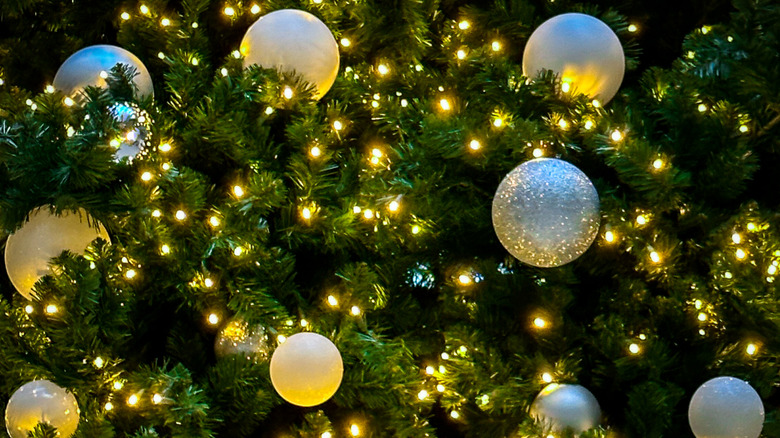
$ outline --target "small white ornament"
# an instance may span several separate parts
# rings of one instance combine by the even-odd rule
[[[45,422],[56,428],[60,437],[65,438],[71,437],[75,432],[79,423],[79,407],[74,396],[69,392],[48,380],[36,380],[27,383],[18,388],[9,399],[5,414],[5,419],[7,431],[11,438],[27,438],[29,433],[41,422]]]
[[[539,267],[557,267],[575,260],[590,247],[598,232],[600,222],[599,199],[596,189],[586,175],[575,166],[562,160],[550,158],[538,158],[526,162],[513,169],[501,182],[494,196],[492,207],[493,226],[502,245],[515,257],[525,263]]]
[[[601,419],[601,410],[598,402],[593,394],[587,389],[582,386],[573,384],[561,384],[551,383],[544,388],[533,401],[529,414],[538,421],[542,422],[544,426],[558,432],[563,431],[567,428],[578,434],[598,426]]]
[[[269,344],[269,337],[265,329],[260,325],[254,325],[252,326],[243,320],[234,318],[229,321],[219,332],[215,341],[215,352],[218,357],[224,357],[230,355],[240,355],[244,357],[248,360],[253,360],[264,359],[268,357],[270,351]]]
[[[5,250],[5,263],[9,278],[19,293],[28,299],[32,299],[32,287],[41,277],[50,273],[49,264],[52,258],[58,256],[65,250],[80,254],[97,237],[110,241],[107,231],[101,224],[93,219],[89,220],[85,210],[79,209],[77,213],[66,212],[59,216],[52,214],[48,207],[41,207],[30,213],[29,221],[8,237]]]
[[[107,79],[113,67],[118,64],[124,64],[135,69],[137,74],[133,79],[140,97],[155,96],[151,77],[147,69],[140,59],[130,52],[120,47],[109,45],[94,45],[82,49],[73,54],[62,64],[57,72],[53,81],[54,88],[73,98],[87,86],[107,87]]]
[[[282,398],[294,405],[305,407],[315,406],[325,402],[332,397],[339,388],[343,375],[343,363],[339,350],[329,339],[319,334],[306,332],[296,334],[290,337],[276,349],[272,356],[270,364],[270,375],[273,386]]]
[[[315,16],[305,11],[290,9],[284,9],[272,12],[259,18],[247,31],[240,44],[240,52],[244,57],[244,67],[254,64],[264,68],[274,68],[287,72],[297,72],[307,81],[316,86],[315,98],[319,99],[332,87],[338,73],[339,63],[339,50],[334,36],[325,24]]]
[[[758,438],[762,431],[765,414],[762,400],[755,390],[746,382],[737,378],[724,376],[711,379],[700,386],[696,391],[691,399],[688,413],[689,423],[694,434],[697,438]]]
[[[531,35],[524,50],[523,59],[523,75],[533,79],[541,70],[552,70],[557,74],[561,82],[605,104],[615,96],[622,82],[625,69],[625,58],[622,46],[617,36],[611,28],[597,18],[582,13],[566,13],[554,17],[541,24]]]

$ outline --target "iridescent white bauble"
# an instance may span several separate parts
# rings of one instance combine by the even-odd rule
[[[308,407],[319,405],[332,397],[339,388],[343,375],[343,363],[339,350],[329,339],[319,334],[306,332],[296,334],[290,337],[276,349],[272,356],[270,364],[270,375],[272,384],[279,395],[288,402],[297,406]]]
[[[67,438],[74,434],[79,424],[79,407],[74,396],[69,392],[48,380],[35,380],[23,385],[15,391],[9,400],[5,414],[5,419],[7,431],[11,438],[27,438],[29,433],[41,422],[45,422],[56,428],[60,437]]]
[[[539,158],[525,162],[514,169],[502,180],[493,199],[492,210],[493,227],[502,245],[515,257],[525,263],[539,267],[557,267],[572,261],[587,250],[597,235],[600,223],[599,198],[595,188],[586,175],[575,166],[562,160],[550,158]]]
[[[531,405],[530,415],[546,427],[559,432],[568,428],[576,433],[580,433],[598,426],[601,419],[601,410],[598,402],[593,394],[587,389],[582,386],[573,384],[561,384],[551,383],[540,392]]]
[[[329,90],[337,77],[339,65],[339,50],[334,36],[325,24],[315,16],[305,11],[290,9],[285,9],[272,12],[261,17],[248,29],[240,44],[240,52],[244,57],[244,66],[256,65],[266,68],[273,68],[286,72],[297,72],[307,81],[316,86],[315,98],[319,99]]]
[[[623,79],[625,68],[625,58],[622,46],[616,34],[605,23],[594,17],[580,13],[566,13],[554,17],[541,24],[531,35],[526,45],[523,56],[523,75],[533,79],[541,70],[553,70],[557,75],[561,82],[570,84],[574,89],[591,97],[599,99],[602,104],[609,102],[617,92]]]
[[[113,67],[118,64],[124,64],[137,70],[133,81],[138,90],[138,97],[155,96],[151,77],[147,69],[140,59],[132,53],[120,47],[109,45],[95,45],[81,49],[69,57],[60,67],[55,76],[53,83],[54,88],[69,96],[73,97],[88,86],[107,87],[107,79]]]
[[[5,263],[9,278],[19,293],[28,299],[32,299],[32,287],[41,277],[50,273],[49,263],[52,258],[58,256],[65,250],[80,254],[97,237],[110,241],[107,231],[100,223],[93,219],[89,219],[85,210],[81,209],[76,212],[66,212],[59,216],[53,215],[48,207],[41,207],[30,213],[29,221],[8,237],[5,250]]]
[[[115,148],[115,160],[118,161],[126,157],[131,161],[144,151],[151,134],[151,120],[149,114],[133,103],[116,103],[108,109],[118,123],[122,131],[121,138],[115,139],[111,142],[111,146]]]
[[[765,416],[763,403],[757,392],[745,381],[732,377],[717,377],[706,382],[698,388],[691,399],[688,415],[691,428],[696,438],[757,438],[761,433]]]
[[[224,357],[230,355],[239,355],[249,360],[254,361],[267,358],[270,352],[269,341],[269,337],[265,329],[260,324],[252,325],[238,318],[233,318],[219,331],[215,341],[215,352],[218,357]]]

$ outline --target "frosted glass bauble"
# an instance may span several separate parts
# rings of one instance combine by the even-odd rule
[[[81,254],[95,238],[100,237],[107,241],[111,240],[102,224],[93,219],[88,220],[87,212],[80,208],[77,212],[65,212],[59,216],[53,215],[46,206],[35,210],[30,214],[29,221],[8,237],[5,252],[5,263],[9,278],[19,293],[28,299],[32,299],[32,287],[41,277],[50,273],[49,264],[52,258],[58,256],[65,250]]]
[[[330,399],[335,393],[339,387],[343,376],[343,363],[339,350],[327,337],[314,333],[299,333],[290,337],[275,350],[270,361],[270,375],[273,386],[281,397],[292,404],[305,407],[316,406]]]
[[[330,89],[336,78],[339,66],[339,55],[338,46],[333,35],[326,25],[315,16],[305,11],[290,9],[285,9],[272,12],[259,18],[247,31],[240,44],[240,52],[244,57],[244,66],[256,65],[266,68],[273,68],[288,72],[297,72],[307,81],[316,86],[315,98],[319,99]]]
[[[572,261],[587,250],[597,235],[600,223],[599,198],[595,188],[586,175],[575,166],[562,160],[550,158],[538,158],[519,165],[502,180],[493,199],[492,210],[493,227],[502,245],[515,257],[525,263],[539,267],[557,267]]]
[[[689,423],[694,434],[698,438],[757,438],[761,433],[765,416],[763,403],[756,391],[745,381],[732,377],[717,377],[706,382],[697,389],[691,400],[688,413]]]
[[[82,49],[73,54],[62,64],[57,72],[53,81],[54,88],[69,96],[74,96],[88,86],[107,87],[107,79],[113,67],[118,64],[123,64],[135,68],[136,74],[133,80],[140,97],[155,96],[151,77],[147,69],[140,59],[130,52],[120,47],[109,45],[94,45]]]
[[[553,383],[546,386],[537,396],[533,402],[530,411],[530,415],[554,431],[563,431],[568,428],[576,433],[580,433],[595,427],[600,423],[601,415],[600,406],[594,395],[587,389],[582,386],[573,384],[557,384]]]
[[[27,438],[29,433],[41,422],[45,422],[56,428],[60,437],[65,438],[71,437],[75,432],[79,423],[79,407],[75,398],[71,393],[50,381],[46,380],[35,380],[23,385],[15,391],[9,400],[5,414],[5,419],[7,431],[11,438]]]
[[[598,99],[604,104],[611,100],[617,92],[622,82],[625,69],[625,58],[622,46],[617,36],[610,27],[595,17],[580,13],[566,13],[552,18],[541,24],[531,35],[525,47],[522,62],[524,76],[533,78],[542,70],[552,70],[557,74],[561,82],[568,83],[579,92]]]
[[[270,350],[269,343],[269,337],[265,329],[260,325],[251,325],[243,320],[234,318],[229,321],[219,332],[215,341],[215,352],[218,357],[224,357],[230,355],[239,355],[249,360],[265,359],[269,354]]]

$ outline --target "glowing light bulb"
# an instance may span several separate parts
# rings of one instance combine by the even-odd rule
[[[616,142],[621,141],[623,138],[623,134],[622,132],[618,130],[614,130],[611,134],[611,139]]]
[[[706,112],[708,108],[707,105],[703,104],[699,104],[697,108],[699,112]]]
[[[664,164],[663,160],[659,159],[657,159],[653,161],[652,165],[654,169],[659,170],[664,166]]]
[[[732,234],[731,238],[733,243],[736,244],[740,244],[742,239],[741,238],[740,234],[739,234],[735,232],[735,233]]]
[[[143,172],[141,176],[141,179],[146,182],[151,181],[152,177],[152,175],[150,172],[146,171],[147,172]]]
[[[305,207],[301,210],[301,217],[305,220],[310,220],[312,217],[312,213],[310,209],[311,208]]]
[[[707,316],[704,312],[700,312],[697,316],[697,319],[702,322],[706,321],[707,320]]]
[[[568,93],[571,89],[571,83],[567,81],[561,83],[561,91],[565,93]]]
[[[457,58],[460,60],[462,60],[466,58],[466,54],[465,50],[461,49],[459,49],[456,53]]]
[[[450,413],[451,418],[456,419],[456,420],[460,418],[460,413],[458,411],[454,410]]]
[[[173,147],[169,144],[171,143],[162,143],[158,148],[159,151],[165,153],[170,152],[172,148]]]
[[[628,31],[633,33],[638,31],[638,29],[637,25],[633,24],[630,24],[627,29]]]
[[[157,218],[161,217],[162,214],[160,210],[156,209],[152,212],[151,216]]]
[[[159,394],[154,394],[152,398],[152,402],[155,404],[158,404],[162,402],[163,401],[163,397]]]
[[[150,12],[149,8],[144,4],[141,4],[139,8],[140,12],[145,15],[149,14]]]
[[[235,9],[229,6],[224,8],[223,13],[227,16],[234,16],[235,14]]]
[[[187,213],[182,210],[177,210],[175,214],[175,218],[180,221],[182,221],[186,219],[187,217]]]
[[[54,93],[55,89],[53,85],[47,85],[44,91],[49,94]]]
[[[756,345],[752,343],[751,343],[747,345],[746,349],[746,353],[751,356],[756,354],[758,349]]]
[[[122,381],[118,380],[113,382],[113,388],[118,391],[122,389],[124,385]]]
[[[461,274],[458,278],[459,283],[464,286],[467,286],[471,284],[473,280],[472,279],[470,275],[465,274]]]
[[[661,261],[661,257],[660,256],[656,251],[652,251],[650,254],[650,258],[653,263],[658,263]]]
[[[129,13],[125,12],[123,12],[120,16],[122,20],[129,20],[131,17]]]
[[[352,424],[350,427],[350,432],[352,436],[359,436],[360,434],[360,429],[358,425],[356,424]]]
[[[427,366],[425,370],[426,374],[429,375],[433,375],[435,372],[435,368],[432,366]]]
[[[341,38],[340,42],[343,47],[348,47],[351,45],[351,41],[347,38]]]
[[[444,98],[442,98],[441,100],[440,98],[439,104],[440,108],[444,111],[447,111],[451,110],[451,105],[448,99]]]
[[[546,322],[543,318],[539,317],[536,317],[533,321],[533,325],[537,328],[541,329],[546,327],[547,323]]]
[[[428,396],[429,395],[427,391],[425,390],[421,390],[417,395],[418,399],[422,401],[423,400],[425,400]]]
[[[259,13],[261,9],[259,5],[255,4],[253,4],[250,9],[250,13],[254,15],[258,14]]]
[[[343,123],[339,120],[335,120],[332,125],[334,129],[334,130],[339,131],[343,129]]]
[[[641,226],[647,224],[647,218],[645,215],[639,214],[636,219],[636,223]]]
[[[638,344],[634,343],[631,343],[629,347],[629,352],[633,354],[637,354],[640,352],[640,348]]]
[[[332,436],[331,432],[325,431],[327,432],[322,433],[320,438],[332,438]]]
[[[774,265],[770,265],[767,269],[767,273],[770,275],[774,275],[776,274],[778,270],[776,266]]]
[[[233,251],[234,256],[238,257],[242,255],[244,251],[244,248],[241,246],[237,246]]]
[[[198,58],[193,57],[191,60],[191,64],[194,66],[198,66],[199,65],[199,61]]]
[[[441,354],[441,358],[444,360],[448,360],[450,357],[448,353],[444,352],[442,353]]]
[[[350,313],[354,316],[359,316],[361,313],[361,311],[359,307],[357,306],[352,306],[350,310]]]
[[[419,234],[419,233],[421,230],[421,228],[417,225],[413,225],[411,229],[412,234],[414,235]]]
[[[751,222],[750,221],[747,225],[748,232],[749,231],[755,231],[757,227],[755,223]]]
[[[541,377],[543,382],[547,383],[551,383],[553,380],[553,378],[551,374],[547,372],[544,372]]]
[[[25,306],[25,309],[24,309],[27,314],[32,314],[34,312],[34,308],[33,306],[28,304],[28,305]]]
[[[334,307],[338,306],[338,301],[336,297],[332,295],[327,296],[327,300],[328,304],[332,307]]]
[[[500,42],[498,41],[494,41],[491,43],[491,47],[494,52],[496,52],[500,51],[502,47]]]
[[[163,51],[160,52],[159,51],[157,55],[159,59],[164,60],[166,56]]]
[[[105,362],[103,358],[101,357],[96,357],[93,362],[94,366],[99,369],[103,367],[105,364]]]
[[[605,240],[609,243],[613,243],[615,240],[615,236],[614,232],[610,231],[606,231],[604,236]]]
[[[294,93],[293,92],[292,88],[286,85],[283,91],[283,96],[285,99],[290,100],[293,96]]]
[[[170,253],[171,251],[170,246],[166,244],[162,244],[164,245],[161,245],[160,250],[161,254],[166,255]]]
[[[584,128],[587,130],[588,130],[592,129],[594,124],[593,121],[589,120],[586,120],[584,124]]]
[[[697,309],[701,309],[703,305],[702,301],[697,299],[694,303],[694,307]]]
[[[107,402],[106,404],[105,402],[104,409],[107,411],[111,411],[113,408],[113,404],[111,402]]]
[[[458,23],[458,28],[462,30],[466,30],[470,28],[470,24],[469,21],[465,20],[463,20]]]
[[[134,394],[127,398],[127,404],[130,406],[136,406],[138,402],[138,396],[135,394]]]
[[[740,260],[744,259],[747,255],[747,253],[742,249],[740,248],[736,250],[735,253],[736,258]]]
[[[218,324],[220,320],[219,315],[218,315],[215,313],[210,313],[207,318],[208,323],[211,325],[216,325]]]
[[[744,125],[740,125],[739,130],[742,133],[747,133],[749,130],[748,126],[743,124]]]
[[[397,212],[400,208],[400,204],[399,202],[394,200],[395,201],[390,202],[388,206],[388,210],[392,212]]]
[[[558,126],[562,129],[567,129],[568,127],[568,122],[564,119],[560,119],[558,123]]]
[[[363,215],[366,220],[369,220],[374,218],[374,212],[370,209],[367,209],[363,210]]]
[[[69,97],[65,97],[63,100],[64,105],[68,106],[69,107],[73,106],[75,103],[75,101]]]
[[[390,71],[389,67],[387,65],[383,64],[379,64],[377,67],[377,70],[379,74],[383,76],[388,74]]]
[[[479,150],[482,146],[479,140],[474,139],[469,142],[469,148],[474,151],[475,151]]]
[[[233,193],[235,196],[240,198],[240,197],[244,196],[245,193],[242,187],[238,185],[235,185],[232,189]]]
[[[498,117],[494,118],[492,123],[494,127],[499,128],[501,128],[502,127],[504,122],[502,118],[501,117]]]
[[[132,279],[136,277],[137,276],[137,272],[133,269],[128,269],[125,273],[125,277],[128,279]]]
[[[170,19],[166,18],[162,18],[160,24],[162,25],[160,26],[166,27],[170,25],[171,23]]]
[[[445,390],[445,389],[444,385],[440,384],[437,384],[436,388],[438,392],[444,392]]]

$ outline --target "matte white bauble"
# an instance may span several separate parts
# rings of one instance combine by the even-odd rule
[[[694,434],[698,438],[758,438],[761,433],[765,415],[762,400],[755,390],[746,382],[737,378],[724,376],[711,379],[700,386],[693,395],[689,407],[689,423]]]
[[[622,82],[625,69],[625,58],[622,46],[616,34],[605,23],[594,17],[580,13],[566,13],[554,17],[544,22],[532,33],[525,47],[522,61],[524,77],[534,78],[541,70],[551,70],[555,72],[562,83],[567,83],[576,90],[598,100],[603,104],[609,102],[616,94]]]
[[[530,411],[530,415],[554,431],[562,431],[569,429],[576,433],[580,433],[598,426],[601,419],[601,412],[599,404],[594,395],[587,389],[582,386],[573,384],[559,384],[553,383],[548,385],[541,391],[533,402]]]
[[[287,72],[297,72],[307,81],[316,86],[315,98],[319,99],[330,89],[336,78],[339,66],[339,50],[334,36],[325,24],[315,16],[305,11],[290,9],[285,9],[272,12],[261,17],[248,29],[240,44],[240,52],[244,57],[244,66],[256,65],[266,68],[273,68]]]
[[[49,264],[52,258],[58,256],[65,250],[80,254],[95,238],[100,237],[107,241],[111,240],[102,224],[93,219],[89,219],[85,210],[81,209],[76,212],[66,212],[59,216],[53,215],[47,207],[35,209],[31,214],[27,223],[8,237],[5,252],[5,263],[9,278],[19,293],[28,299],[32,299],[32,287],[41,277],[50,273]]]
[[[56,428],[60,437],[65,438],[71,437],[75,432],[79,423],[79,407],[75,398],[71,393],[50,381],[46,380],[36,380],[27,383],[18,388],[9,399],[5,414],[5,419],[7,431],[11,438],[27,438],[29,433],[41,422],[45,422]]]
[[[138,57],[123,48],[111,45],[94,45],[82,49],[73,54],[62,64],[57,72],[53,81],[54,88],[71,97],[76,95],[88,86],[107,87],[107,78],[112,68],[119,63],[135,68],[137,75],[132,79],[137,88],[139,97],[155,96],[151,77],[147,69]]]
[[[306,332],[296,334],[286,339],[273,353],[270,364],[270,375],[273,386],[280,396],[288,402],[298,406],[309,407],[318,405],[330,399],[339,388],[343,375],[343,363],[339,350],[329,339],[319,334]]]

